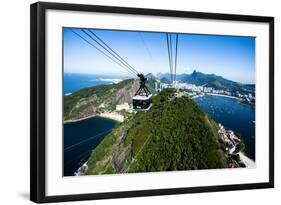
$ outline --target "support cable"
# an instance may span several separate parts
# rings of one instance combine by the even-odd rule
[[[98,41],[95,39],[88,33],[84,30],[81,29],[81,31],[87,35],[87,36],[101,47],[106,51],[113,57],[122,64],[130,70],[137,75],[137,72],[129,67],[126,63],[121,60],[112,52],[103,45]],[[119,56],[118,53],[117,55]]]
[[[108,49],[117,56],[119,59],[121,61],[133,71],[137,74],[138,72],[123,58],[115,51],[106,43],[92,31],[88,29],[89,32],[97,38],[104,46],[103,47],[100,43],[95,40],[97,43],[105,49],[104,47],[105,46],[107,48],[106,51]]]
[[[96,135],[92,136],[91,137],[81,141],[77,143],[71,145],[65,148],[64,147],[64,151],[67,151],[73,149],[74,147],[78,147],[77,146],[89,141],[95,138],[104,134],[105,134],[109,133],[113,130],[111,129],[104,131]]]
[[[171,62],[171,69],[172,73],[171,71],[172,83],[174,81],[173,76],[174,78],[173,74],[174,76],[173,72],[174,68],[173,70],[173,49],[172,38],[172,34],[170,34],[170,48]]]
[[[178,46],[178,34],[176,34],[176,42],[175,57],[175,61],[174,70],[175,68],[174,75],[174,80],[176,80],[176,76],[177,66],[177,60]]]
[[[169,34],[166,34],[167,45],[168,51],[169,66],[170,68],[171,80],[172,82],[172,69],[171,62],[170,47],[169,38]]]
[[[72,29],[71,30],[71,31],[87,43],[93,47],[107,57],[112,61],[118,65],[123,68],[128,72],[135,77],[137,75],[130,70],[128,70],[128,68],[124,66],[110,56],[103,51],[97,47],[92,43],[85,38],[81,35]]]

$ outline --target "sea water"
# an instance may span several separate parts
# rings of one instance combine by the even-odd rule
[[[217,123],[221,123],[225,127],[235,132],[240,134],[244,141],[245,145],[245,151],[248,157],[255,160],[255,108],[253,108],[248,105],[243,104],[239,102],[239,100],[227,97],[221,96],[216,96],[206,95],[201,97],[194,99],[197,104],[214,119]]]

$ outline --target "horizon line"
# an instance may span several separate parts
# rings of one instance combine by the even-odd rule
[[[184,72],[177,74],[176,75],[176,76],[185,74],[188,75],[192,74],[194,72],[201,73],[207,75],[214,75],[218,77],[221,77],[227,80],[242,84],[246,85],[247,84],[254,85],[257,83],[253,82],[240,82],[235,80],[231,80],[221,75],[220,75],[213,73],[205,73],[201,71],[198,71],[195,69],[189,73]],[[128,78],[129,77],[134,78],[138,78],[136,77],[138,76],[134,77],[130,75],[125,75],[113,73],[90,73],[72,72],[64,72],[64,74],[74,74],[91,75],[100,75],[122,77]],[[157,76],[157,75],[161,73],[162,74],[169,74],[169,72],[160,72],[156,73],[152,72],[149,72],[144,75],[153,74],[156,78]]]

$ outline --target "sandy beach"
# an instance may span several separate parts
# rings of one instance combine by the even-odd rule
[[[102,117],[107,118],[118,121],[119,122],[123,122],[124,120],[124,116],[116,112],[105,112],[98,115],[98,116]]]
[[[68,120],[63,122],[66,124],[67,123],[71,123],[80,121],[88,119],[94,117],[98,116],[101,117],[111,119],[119,122],[123,122],[124,120],[124,116],[116,112],[103,112],[105,113],[91,115],[83,118],[72,120]]]
[[[68,120],[64,121],[65,124],[68,123],[76,122],[88,119],[99,115],[93,114],[95,115],[91,115],[83,118],[72,120]]]

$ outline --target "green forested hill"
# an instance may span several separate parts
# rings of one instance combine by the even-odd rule
[[[112,133],[108,135],[92,153],[88,161],[88,170],[86,174],[120,173],[127,172],[147,172],[156,171],[185,170],[215,168],[220,168],[224,167],[225,161],[223,150],[223,146],[219,143],[216,124],[190,99],[184,96],[180,97],[175,97],[172,90],[166,90],[163,91],[158,95],[153,98],[153,107],[147,112],[139,112],[134,116],[120,124]]]
[[[128,80],[124,80],[116,84],[106,85],[101,85],[93,87],[87,88],[82,89],[68,96],[64,96],[64,120],[74,120],[86,117],[97,114],[104,111],[114,111],[117,104],[121,104],[126,102],[131,103],[133,97],[135,93],[139,86],[139,82],[137,80],[129,79]]]

